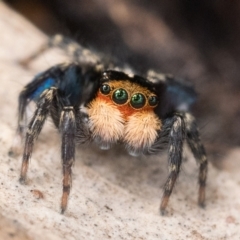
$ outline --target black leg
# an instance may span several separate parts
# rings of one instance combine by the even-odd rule
[[[201,142],[200,138],[199,133],[195,119],[191,114],[187,113],[185,115],[184,113],[184,118],[186,129],[186,133],[188,145],[189,145],[192,152],[195,158],[200,165],[199,170],[199,189],[198,204],[202,207],[204,207],[205,203],[205,188],[206,184],[207,174],[208,163],[205,150],[203,145]]]
[[[92,64],[94,67],[99,61],[100,63],[100,58],[95,54],[91,51],[81,46],[81,45],[74,41],[68,38],[61,35],[56,35],[52,37],[51,37],[46,44],[42,45],[38,50],[28,57],[20,61],[20,64],[27,67],[29,63],[35,59],[50,48],[55,47],[62,49],[66,52],[66,54],[70,56],[73,60],[84,64],[84,63],[90,65]]]
[[[164,191],[163,196],[160,207],[160,211],[163,216],[169,200],[169,199],[176,181],[179,174],[182,161],[182,154],[183,142],[185,138],[185,128],[184,123],[181,116],[175,115],[172,119],[172,126],[170,130],[169,137],[169,175],[164,187]]]
[[[18,121],[17,134],[20,135],[21,138],[23,138],[23,132],[26,125],[26,109],[28,102],[28,96],[27,98],[26,93],[25,89],[20,93],[18,101],[19,102],[18,111]]]
[[[20,93],[18,101],[19,102],[18,109],[18,118],[16,135],[15,137],[12,145],[8,152],[9,156],[14,156],[19,154],[22,141],[24,137],[24,132],[26,125],[27,121],[26,116],[26,108],[28,104],[28,96],[27,98],[25,89]]]
[[[63,214],[65,211],[67,207],[68,199],[70,192],[71,185],[72,179],[72,171],[71,169],[74,162],[75,152],[75,139],[76,127],[75,114],[73,108],[74,107],[64,107],[62,112],[61,114],[60,125],[60,129],[62,136],[62,145],[61,150],[62,154],[62,158],[63,180],[63,190],[61,202],[61,213]]]
[[[31,156],[35,139],[36,139],[41,131],[42,128],[49,111],[55,91],[55,88],[51,88],[44,91],[41,96],[37,104],[37,108],[28,126],[26,137],[24,150],[22,162],[21,172],[19,181],[24,184],[26,180],[27,169],[28,171],[29,160]]]
[[[55,76],[59,71],[60,73],[60,67],[56,67],[51,69],[50,70],[38,75],[28,84],[27,84],[21,92],[18,99],[18,118],[16,136],[12,145],[9,151],[9,155],[12,156],[17,155],[21,146],[22,140],[24,139],[27,122],[26,109],[29,103],[32,101],[38,102],[44,90],[49,89],[55,85],[56,79],[55,81]]]

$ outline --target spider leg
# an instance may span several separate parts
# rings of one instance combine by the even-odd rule
[[[18,109],[18,118],[16,135],[15,137],[12,145],[8,152],[9,156],[15,156],[19,154],[20,150],[21,142],[22,144],[23,135],[26,125],[26,108],[28,104],[28,99],[25,95],[25,89],[20,93],[18,101],[19,102]]]
[[[23,138],[23,134],[27,119],[26,118],[26,110],[27,106],[31,100],[33,100],[34,97],[32,96],[34,91],[38,90],[39,86],[39,85],[43,84],[46,80],[46,78],[41,78],[37,77],[36,80],[27,85],[21,92],[18,99],[18,104],[19,102],[18,109],[18,119],[17,134],[20,135],[21,138]],[[40,96],[40,93],[39,94]]]
[[[60,129],[62,136],[62,143],[61,150],[62,160],[63,180],[62,185],[63,183],[63,190],[61,202],[61,211],[62,215],[65,212],[67,205],[70,192],[71,185],[72,179],[72,172],[71,168],[74,162],[75,152],[75,141],[76,125],[75,114],[72,106],[65,106],[61,114],[60,125]]]
[[[26,176],[28,168],[30,158],[32,153],[34,142],[34,141],[38,136],[41,131],[42,128],[48,114],[50,106],[51,106],[52,100],[54,96],[56,88],[52,88],[45,90],[41,95],[39,100],[37,104],[37,108],[28,126],[25,143],[24,151],[23,155],[21,171],[19,180],[22,184],[26,182]]]
[[[160,207],[160,211],[163,216],[169,200],[169,199],[176,181],[179,174],[182,161],[182,154],[183,142],[185,138],[185,127],[184,122],[181,116],[176,114],[172,118],[172,123],[169,135],[169,160],[168,158],[169,166],[169,175],[164,187],[164,191]]]
[[[198,178],[199,184],[199,189],[198,202],[199,206],[204,207],[205,205],[205,190],[207,175],[208,163],[205,150],[203,145],[201,142],[200,138],[199,133],[195,119],[191,114],[187,113],[183,115],[186,128],[186,133],[188,145],[189,145],[192,152],[195,158],[200,165],[199,170],[199,180]]]
[[[23,133],[26,122],[26,108],[28,104],[28,96],[27,98],[25,89],[20,93],[18,101],[19,102],[18,111],[18,123],[17,132],[20,137],[23,138]]]
[[[56,72],[52,71],[53,73],[51,77],[51,73],[48,72],[38,75],[28,84],[25,87],[21,92],[18,99],[18,117],[17,126],[16,137],[15,137],[12,145],[8,153],[10,156],[14,156],[19,154],[22,141],[24,137],[27,123],[27,116],[26,111],[28,104],[32,101],[38,102],[43,91],[55,85],[54,73],[57,72],[58,68],[57,67],[55,71]]]
[[[66,54],[73,58],[73,62],[74,61],[96,65],[99,61],[100,63],[100,58],[95,54],[89,50],[83,47],[75,41],[72,40],[59,34],[49,38],[49,40],[38,49],[31,55],[24,59],[20,61],[20,64],[24,66],[28,66],[30,62],[37,58],[40,55],[49,49],[53,47],[59,48],[65,50]]]

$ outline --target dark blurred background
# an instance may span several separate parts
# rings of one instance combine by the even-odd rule
[[[234,0],[229,1],[223,0],[173,0],[169,1],[147,0],[116,1],[110,0],[53,0],[49,1],[35,0],[8,0],[7,3],[22,14],[45,33],[52,35],[59,33],[72,37],[85,46],[89,46],[112,55],[128,63],[141,72],[150,68],[166,73],[170,73],[193,83],[199,95],[199,100],[193,111],[198,120],[203,141],[206,146],[209,157],[217,166],[221,167],[221,160],[228,150],[240,145],[240,64],[240,0]]]

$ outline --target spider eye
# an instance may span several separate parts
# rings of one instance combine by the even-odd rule
[[[113,93],[113,97],[112,98],[114,102],[118,104],[122,104],[126,103],[128,99],[128,95],[127,91],[121,88],[119,89],[118,89]]]
[[[145,97],[144,95],[140,93],[135,93],[137,94],[132,95],[130,103],[134,109],[135,107],[136,109],[141,108],[145,105],[146,101]]]
[[[105,95],[109,94],[111,90],[110,86],[107,84],[103,84],[100,88],[101,93]]]
[[[156,106],[158,104],[158,100],[157,96],[150,96],[148,100],[149,101],[149,105],[152,106]]]

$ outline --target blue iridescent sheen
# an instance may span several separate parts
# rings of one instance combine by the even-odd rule
[[[30,99],[37,100],[39,98],[43,91],[49,88],[55,84],[55,80],[52,78],[47,78],[35,91],[31,94]]]

